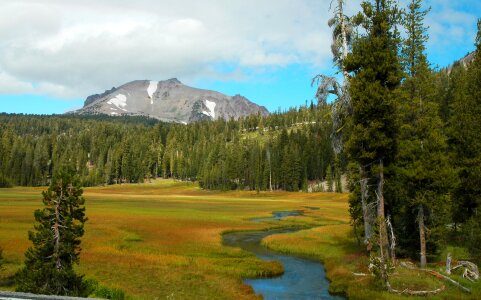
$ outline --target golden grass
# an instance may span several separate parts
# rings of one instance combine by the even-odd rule
[[[312,228],[288,234],[271,235],[263,240],[263,245],[281,252],[308,256],[324,263],[332,292],[344,294],[353,299],[403,299],[407,297],[392,295],[374,287],[371,277],[355,277],[352,272],[367,272],[368,260],[355,241],[350,228],[346,194],[266,192],[259,193],[242,191],[221,192],[203,191],[195,184],[168,180],[158,180],[151,183],[89,188],[85,189],[87,213],[86,233],[82,240],[82,253],[79,271],[109,287],[123,289],[131,299],[257,299],[250,287],[242,283],[242,278],[279,274],[283,269],[278,263],[261,261],[251,254],[236,248],[225,247],[221,243],[222,232],[237,230],[253,230],[276,226],[304,226]],[[25,250],[30,246],[26,233],[33,228],[33,210],[42,207],[40,192],[45,188],[18,188],[0,189],[0,242],[7,263],[4,270],[0,272],[0,289],[13,289],[11,277],[22,264]],[[390,280],[395,289],[436,288],[443,284],[448,289],[434,299],[481,299],[481,286],[457,277],[463,284],[473,289],[473,295],[463,294],[456,288],[422,273],[398,268]],[[304,210],[304,216],[286,218],[279,222],[254,223],[249,219],[270,216],[273,210]],[[319,210],[309,209],[317,206]]]
[[[314,194],[276,192],[272,193],[261,193],[240,191],[224,192],[202,191],[196,184],[166,180],[158,180],[151,183],[89,188],[85,189],[87,213],[86,233],[82,240],[81,264],[77,268],[89,278],[95,278],[103,285],[124,290],[131,298],[140,299],[166,298],[175,299],[257,299],[251,289],[243,284],[240,278],[282,273],[282,268],[278,263],[261,261],[249,253],[236,248],[225,247],[221,243],[221,235],[224,231],[261,229],[276,224],[250,222],[251,218],[269,216],[273,210],[305,210],[307,216],[287,218],[282,225],[306,225],[313,226],[348,222],[346,195],[324,193]],[[33,228],[33,210],[42,207],[40,191],[44,188],[22,188],[0,189],[0,246],[4,248],[4,255],[7,262],[6,269],[0,273],[0,277],[8,278],[20,267],[24,259],[23,254],[30,245],[26,233]],[[322,208],[315,211],[303,207],[312,206]],[[12,289],[14,286],[5,286],[0,289]]]

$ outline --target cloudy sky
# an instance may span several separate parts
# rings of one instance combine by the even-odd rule
[[[327,21],[331,15],[329,8],[330,0],[152,0],[0,0],[0,112],[52,114],[81,107],[86,96],[138,79],[162,80],[175,77],[187,85],[216,90],[230,95],[241,94],[273,111],[303,104],[312,100],[315,91],[310,86],[310,79],[317,73],[333,73],[330,50],[330,33]],[[477,18],[481,16],[481,1],[465,0],[431,0],[424,3],[432,9],[426,20],[429,30],[428,57],[433,65],[444,66],[473,50]],[[358,12],[360,0],[348,0],[347,14]]]

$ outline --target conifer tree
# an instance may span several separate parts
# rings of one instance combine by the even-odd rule
[[[16,275],[17,291],[53,295],[87,296],[88,292],[83,277],[76,274],[73,267],[79,262],[80,248],[80,239],[84,233],[84,223],[86,222],[83,192],[74,176],[72,168],[65,168],[58,171],[47,191],[42,192],[45,208],[34,212],[36,222],[35,231],[29,231],[29,239],[34,244],[26,252],[25,266]]]
[[[399,138],[399,154],[396,162],[398,178],[402,187],[397,193],[399,201],[398,211],[395,216],[398,223],[398,240],[401,246],[408,255],[415,257],[419,253],[421,267],[425,267],[428,254],[435,255],[444,236],[444,229],[449,217],[449,200],[448,193],[450,184],[453,180],[451,169],[448,162],[446,137],[443,132],[443,124],[439,114],[438,102],[434,98],[435,93],[434,76],[429,67],[425,53],[425,43],[428,39],[423,22],[424,18],[428,11],[422,9],[422,0],[411,0],[406,11],[403,16],[403,24],[405,28],[407,37],[403,42],[402,53],[402,61],[407,77],[403,84],[400,96],[400,114],[401,128]],[[414,236],[418,232],[418,239]]]
[[[360,168],[364,178],[368,178],[371,186],[376,185],[377,189],[369,194],[369,203],[377,203],[377,212],[379,228],[379,239],[377,243],[380,248],[381,260],[388,257],[387,248],[387,235],[385,223],[385,205],[389,207],[391,199],[385,196],[384,185],[385,181],[389,182],[392,176],[392,170],[391,165],[396,155],[398,127],[396,120],[396,108],[395,89],[399,86],[402,76],[402,72],[398,57],[399,35],[396,29],[399,19],[399,11],[393,0],[375,0],[362,2],[362,12],[355,17],[356,23],[361,25],[366,33],[353,41],[352,53],[348,55],[345,61],[345,69],[352,74],[350,81],[350,92],[352,107],[352,113],[349,119],[351,132],[349,139],[346,144],[346,149],[350,157]],[[357,198],[357,200],[351,199],[350,205],[361,205],[361,199]],[[352,213],[360,209],[351,208]]]
[[[473,61],[468,65],[468,69],[464,78],[464,84],[460,84],[455,95],[452,110],[450,125],[450,133],[456,159],[455,166],[458,172],[459,182],[454,192],[454,221],[459,224],[466,223],[462,226],[467,243],[473,254],[480,256],[476,252],[481,242],[481,215],[478,210],[481,206],[481,116],[481,18],[478,21],[478,31],[475,44],[476,46],[476,52]]]

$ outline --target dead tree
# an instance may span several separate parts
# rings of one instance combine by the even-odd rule
[[[271,159],[271,155],[269,147],[268,149],[267,147],[266,154],[269,166],[269,188],[271,192],[273,191],[272,184],[272,174]]]
[[[420,265],[421,269],[426,267],[426,240],[425,233],[424,216],[424,212],[423,205],[421,204],[419,205],[418,216],[419,229],[420,241]]]
[[[457,269],[457,268],[464,267],[463,278],[465,278],[471,281],[477,281],[479,278],[479,271],[477,267],[474,263],[467,261],[458,261],[456,266],[452,268],[453,271]]]
[[[364,242],[366,245],[368,253],[371,250],[372,246],[370,242],[372,230],[371,224],[372,218],[368,206],[367,202],[368,196],[368,180],[365,176],[364,168],[360,165],[359,170],[361,178],[360,182],[361,192],[361,202],[363,214],[364,225],[365,237]]]
[[[379,169],[378,187],[376,192],[378,203],[378,208],[377,212],[379,223],[379,240],[380,254],[382,259],[384,260],[389,258],[388,245],[388,238],[385,220],[385,207],[383,190],[384,188],[384,179],[383,160],[380,160]]]
[[[446,274],[451,275],[451,262],[452,260],[451,253],[448,253],[446,261]]]
[[[349,75],[344,66],[344,62],[349,52],[349,45],[351,44],[353,28],[349,18],[344,13],[344,0],[337,0],[332,0],[330,10],[335,1],[338,3],[334,8],[334,16],[328,21],[328,25],[332,28],[332,39],[331,50],[333,55],[333,59],[338,68],[343,73],[343,84],[339,83],[336,77],[323,75],[322,74],[315,76],[312,80],[311,85],[317,83],[318,87],[316,94],[318,101],[318,105],[325,105],[329,94],[335,95],[337,98],[332,108],[333,134],[333,147],[336,153],[340,152],[342,148],[342,140],[340,132],[344,126],[344,118],[351,113],[351,103],[349,93]]]
[[[60,180],[60,195],[52,201],[54,205],[54,213],[53,217],[54,217],[52,228],[53,234],[53,240],[54,244],[53,251],[53,256],[55,260],[55,266],[57,270],[61,270],[62,266],[60,255],[60,242],[61,244],[60,228],[62,225],[61,207],[61,202],[64,201],[64,193],[62,184],[62,180]]]
[[[396,262],[396,257],[395,253],[396,241],[392,224],[390,218],[390,216],[389,215],[386,221],[387,229],[388,231],[389,229],[389,240],[390,244],[389,245],[391,260],[394,265]]]

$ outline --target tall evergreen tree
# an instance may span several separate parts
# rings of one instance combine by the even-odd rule
[[[454,221],[459,224],[469,220],[468,225],[465,224],[463,228],[465,238],[473,253],[477,256],[481,255],[475,251],[481,243],[481,215],[478,210],[481,206],[481,138],[481,94],[481,18],[478,21],[478,31],[475,44],[476,48],[474,59],[468,67],[464,81],[464,84],[460,84],[455,95],[450,123],[450,132],[452,144],[455,150],[455,166],[458,171],[459,183],[454,192]]]
[[[439,107],[435,97],[435,83],[434,76],[429,67],[425,53],[425,43],[428,39],[424,25],[424,18],[428,11],[422,9],[422,0],[411,0],[406,11],[403,16],[403,22],[407,38],[403,41],[402,54],[402,61],[407,77],[403,84],[400,96],[400,114],[401,128],[399,138],[399,154],[396,162],[397,172],[401,188],[397,193],[399,201],[395,218],[398,224],[398,242],[403,250],[413,257],[419,256],[421,267],[425,267],[428,255],[435,255],[445,235],[445,226],[449,221],[449,199],[448,194],[450,184],[453,180],[451,169],[448,162],[446,137],[443,131],[443,124],[439,114]]]
[[[34,244],[26,252],[25,266],[17,274],[17,291],[43,294],[81,296],[87,296],[88,292],[83,277],[76,274],[73,268],[74,264],[79,263],[80,247],[80,239],[84,233],[85,214],[84,199],[82,195],[82,190],[78,184],[78,180],[74,178],[72,169],[66,168],[58,171],[47,191],[42,192],[43,202],[46,207],[35,211],[34,215],[37,222],[35,226],[35,232],[29,231],[29,239]]]
[[[369,179],[371,185],[377,185],[377,190],[370,193],[366,203],[361,203],[364,198],[352,198],[351,205],[361,205],[366,208],[369,203],[377,203],[377,214],[380,227],[380,236],[379,245],[381,249],[381,257],[387,257],[387,239],[386,228],[384,224],[385,212],[385,204],[390,207],[390,197],[386,197],[385,201],[384,181],[389,182],[392,176],[391,165],[396,155],[398,126],[396,120],[396,106],[394,90],[399,86],[402,76],[402,72],[398,57],[399,38],[396,26],[399,21],[399,11],[393,0],[375,0],[362,2],[362,12],[356,16],[356,22],[364,28],[365,34],[356,38],[353,43],[352,52],[345,60],[346,71],[353,73],[350,82],[350,92],[352,107],[352,114],[349,120],[351,131],[346,147],[350,157],[361,169],[362,177]],[[354,208],[350,211],[359,211]]]

